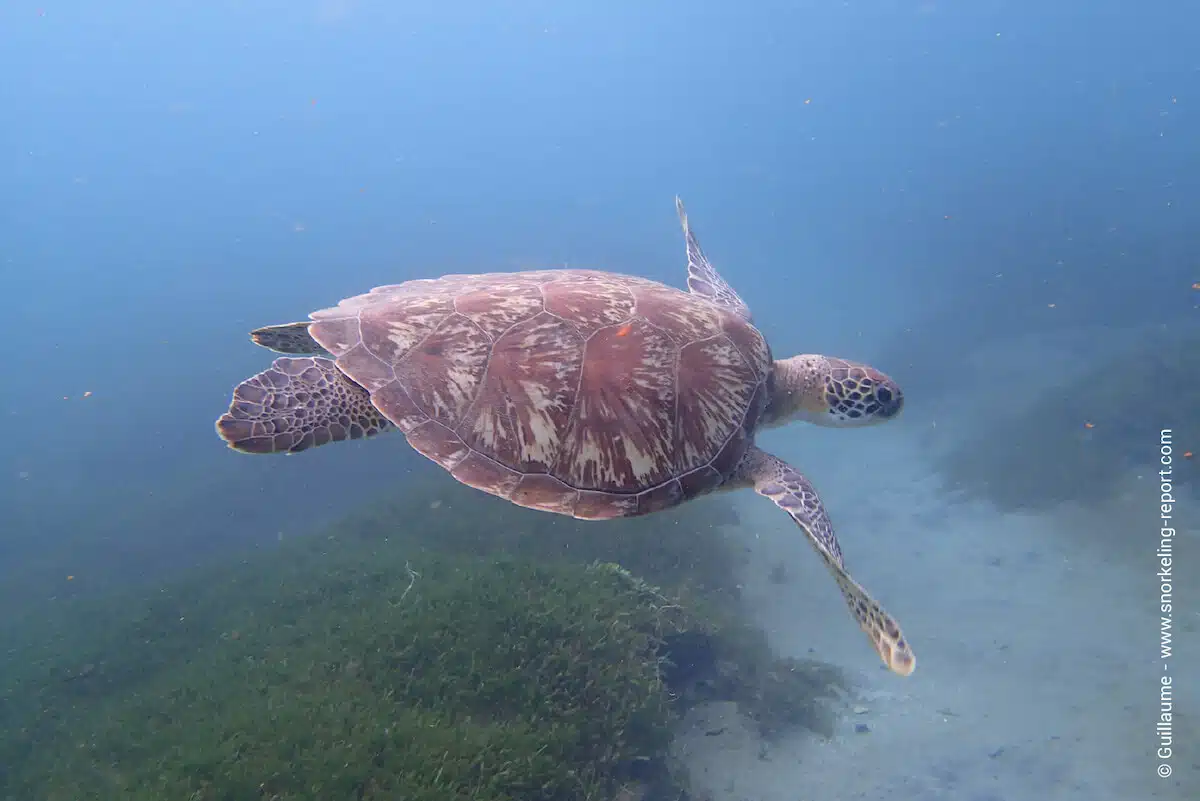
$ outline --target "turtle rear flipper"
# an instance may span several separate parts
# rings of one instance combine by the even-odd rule
[[[328,358],[277,358],[270,368],[244,381],[235,388],[229,410],[216,421],[216,428],[220,436],[235,450],[257,454],[299,452],[311,447],[337,441],[369,437],[394,427],[372,404],[368,392],[348,378]]]
[[[279,353],[294,355],[316,355],[328,358],[334,357],[313,339],[308,330],[310,322],[302,321],[262,327],[251,332],[251,338],[256,344]]]

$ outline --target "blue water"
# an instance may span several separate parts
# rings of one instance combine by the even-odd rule
[[[340,516],[408,471],[436,469],[395,441],[327,448],[296,459],[258,460],[229,453],[211,428],[235,383],[268,363],[245,334],[259,325],[291,321],[376,285],[444,274],[571,265],[634,273],[682,287],[685,261],[672,200],[682,195],[708,254],[750,305],[777,354],[824,352],[877,361],[905,383],[916,419],[923,386],[939,392],[962,354],[1011,340],[1083,330],[1186,329],[1197,324],[1200,65],[1194,45],[1200,14],[1190,3],[1064,2],[631,3],[391,3],[344,0],[123,4],[19,1],[0,6],[0,286],[5,300],[0,339],[7,344],[0,394],[0,599],[34,608],[59,595],[106,591],[276,543],[281,534]],[[1196,408],[1186,408],[1172,425],[1196,430]],[[1019,388],[981,387],[992,402]]]

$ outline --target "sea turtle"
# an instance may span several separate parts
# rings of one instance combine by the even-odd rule
[[[774,360],[745,303],[704,257],[679,198],[675,200],[686,240],[688,293],[638,276],[572,269],[447,276],[379,287],[309,315],[311,320],[261,328],[250,334],[257,344],[284,354],[270,368],[240,383],[215,427],[231,448],[248,453],[294,453],[318,445],[400,429],[412,446],[463,483],[523,506],[590,520],[649,514],[718,489],[752,488],[790,514],[831,571],[854,615],[889,669],[906,676],[915,666],[914,655],[895,620],[848,574],[829,518],[813,485],[795,467],[754,445],[755,430],[797,419],[832,427],[860,427],[896,417],[903,405],[903,393],[891,378],[866,365],[817,354]]]

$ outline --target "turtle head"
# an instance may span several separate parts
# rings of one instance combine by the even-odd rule
[[[870,366],[838,358],[815,355],[801,355],[774,362],[773,390],[762,424],[769,427],[799,419],[826,427],[861,427],[881,423],[898,415],[904,404],[903,392],[893,379]]]

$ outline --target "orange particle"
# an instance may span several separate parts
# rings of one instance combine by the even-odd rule
[[[74,579],[74,575],[68,575],[66,578],[67,581],[73,581]]]
[[[1200,282],[1196,282],[1192,284],[1191,288],[1194,290],[1200,290]]]
[[[1183,455],[1185,459],[1189,459],[1193,458],[1193,453],[1190,451],[1186,451]]]
[[[93,394],[90,390],[84,392],[82,397],[86,398],[91,396]]]
[[[628,335],[632,329],[632,323],[628,323],[619,328],[616,332],[616,336],[623,337]]]
[[[1091,429],[1095,427],[1093,423],[1089,422],[1084,422],[1084,427],[1088,429]]]

